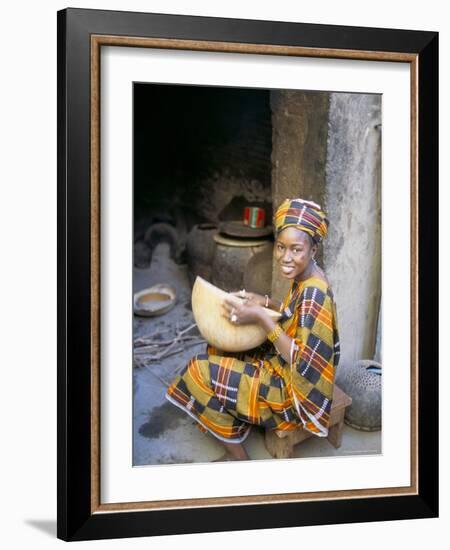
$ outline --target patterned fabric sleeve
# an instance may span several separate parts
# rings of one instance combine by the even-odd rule
[[[297,412],[305,428],[320,437],[328,436],[335,370],[338,360],[338,350],[336,318],[336,312],[332,292],[326,287],[306,286],[302,291],[296,307],[295,316],[296,332],[292,342],[291,353],[291,390]]]

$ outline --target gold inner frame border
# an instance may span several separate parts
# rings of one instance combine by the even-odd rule
[[[90,114],[91,118],[90,135],[90,183],[91,275],[91,317],[90,322],[91,344],[91,514],[130,511],[194,508],[297,502],[402,496],[418,494],[418,289],[418,88],[419,65],[417,54],[394,52],[316,48],[259,44],[118,36],[92,34],[91,38],[90,89]],[[411,258],[410,276],[411,280],[411,362],[410,367],[411,381],[410,486],[385,488],[260,495],[112,503],[104,504],[100,502],[100,344],[100,157],[100,52],[102,46],[113,46],[252,54],[400,62],[410,64],[410,89],[411,109],[410,118],[411,140],[411,175],[410,214],[411,234],[410,246]]]

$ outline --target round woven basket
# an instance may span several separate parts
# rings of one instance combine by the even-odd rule
[[[240,298],[231,295],[197,276],[192,291],[192,306],[193,314],[199,330],[202,335],[209,344],[224,351],[238,352],[248,350],[258,346],[266,340],[267,336],[266,332],[256,323],[237,325],[232,323],[224,316],[222,304],[227,296],[239,304]],[[279,312],[267,309],[268,314],[276,321],[282,316]]]
[[[345,423],[356,429],[366,431],[377,431],[381,429],[382,423],[382,367],[380,363],[372,360],[359,360],[354,363],[346,366],[339,381],[339,385],[352,399],[352,405],[346,409],[345,418]]]

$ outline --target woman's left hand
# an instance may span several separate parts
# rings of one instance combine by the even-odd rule
[[[265,312],[262,306],[249,302],[244,299],[231,297],[225,299],[223,303],[223,316],[227,318],[232,323],[237,325],[260,322],[261,314]]]

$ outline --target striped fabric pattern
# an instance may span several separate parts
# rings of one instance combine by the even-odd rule
[[[286,362],[269,341],[257,348],[243,353],[226,353],[208,345],[205,353],[193,357],[181,374],[174,379],[166,394],[167,399],[182,409],[197,421],[200,429],[209,432],[222,441],[239,443],[245,440],[253,424],[270,429],[291,430],[301,426],[318,436],[326,436],[328,432],[334,377],[339,358],[339,341],[335,306],[332,291],[324,281],[313,277],[301,283],[292,282],[291,288],[283,304],[280,326],[294,341],[291,362]]]

